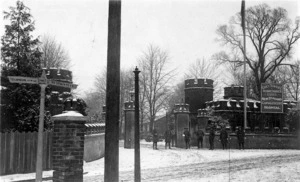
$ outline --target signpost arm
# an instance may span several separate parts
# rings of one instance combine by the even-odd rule
[[[45,89],[47,85],[45,84],[41,84],[41,91],[40,108],[39,122],[38,139],[37,157],[36,168],[36,182],[42,182],[42,178],[43,166],[42,162],[43,160],[43,138],[44,120],[44,112],[45,94]]]

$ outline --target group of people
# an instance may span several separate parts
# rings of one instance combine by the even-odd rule
[[[169,130],[166,130],[164,134],[165,142],[165,149],[169,148],[170,150],[171,148],[171,144],[172,142],[172,147],[174,146],[175,142],[175,130],[167,129]],[[157,143],[159,140],[159,136],[158,132],[156,128],[154,128],[152,132],[153,138],[152,136],[153,144],[153,149],[158,149],[157,147]]]
[[[220,132],[220,137],[219,142],[220,140],[223,150],[224,150],[228,148],[228,143],[229,137],[228,133],[224,127],[223,127]],[[239,147],[240,151],[242,148],[244,151],[244,146],[245,132],[240,128],[242,127],[238,127],[236,134]],[[209,143],[210,147],[209,150],[214,150],[214,145],[215,131],[213,127],[211,127],[209,134]]]
[[[165,142],[165,146],[166,150],[167,148],[171,149],[171,143],[172,141],[172,146],[174,146],[175,135],[175,131],[170,129],[167,129],[164,134]],[[229,137],[228,133],[224,127],[223,127],[220,132],[220,137],[219,142],[220,140],[223,150],[224,150],[228,148],[228,143]],[[245,148],[244,147],[245,132],[239,127],[236,133],[237,138],[239,147],[240,150]],[[203,147],[203,139],[205,134],[202,130],[198,128],[199,129],[193,133],[195,134],[197,141],[197,145],[198,149]],[[209,150],[214,150],[215,129],[212,126],[209,133]],[[186,150],[190,148],[191,135],[188,129],[189,128],[185,128],[183,134],[184,139],[186,147]],[[159,139],[159,136],[156,128],[152,130],[153,138],[153,149],[157,149],[157,143]]]
[[[223,127],[220,132],[220,140],[223,150],[226,149],[227,149],[228,139],[228,134],[227,132]],[[211,127],[209,134],[209,142],[210,146],[209,150],[214,150],[214,145],[215,131],[213,127]]]

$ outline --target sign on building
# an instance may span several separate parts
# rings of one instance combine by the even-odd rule
[[[272,84],[262,83],[261,86],[261,112],[264,113],[282,113],[283,111],[283,88],[281,84]]]

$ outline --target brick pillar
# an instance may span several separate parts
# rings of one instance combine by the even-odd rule
[[[198,127],[197,125],[196,129],[199,128],[205,132],[205,130],[207,126],[209,117],[208,116],[207,110],[205,109],[198,109],[197,121],[198,121],[197,123]]]
[[[190,125],[189,108],[189,104],[186,104],[183,103],[179,104],[175,104],[175,108],[174,112],[175,116],[175,125],[176,139],[176,143],[175,145],[176,147],[185,148],[185,143],[183,135],[184,129],[184,128],[188,128],[189,132],[190,130]]]
[[[53,182],[83,182],[83,168],[84,146],[84,141],[85,127],[86,117],[76,111],[73,110],[76,102],[75,100],[68,100],[65,104],[65,108],[70,111],[65,111],[64,113],[59,115],[53,116],[54,123],[53,142]]]
[[[133,149],[134,147],[134,126],[135,117],[134,119],[135,113],[134,102],[132,101],[128,101],[124,103],[125,107],[124,111],[125,113],[125,129],[124,144],[124,148],[126,148]]]

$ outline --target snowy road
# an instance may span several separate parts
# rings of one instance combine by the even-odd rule
[[[191,177],[200,179],[205,177],[209,177],[218,174],[228,174],[228,182],[230,178],[230,173],[244,170],[248,170],[256,168],[274,166],[283,163],[289,163],[293,162],[298,161],[300,162],[300,155],[291,155],[289,156],[283,156],[261,157],[257,158],[241,159],[230,161],[220,161],[208,163],[201,163],[171,167],[160,169],[150,169],[142,171],[143,175],[143,181],[172,181]],[[131,181],[134,179],[126,179],[123,181]]]
[[[152,150],[152,144],[141,141],[141,173],[142,181],[181,182],[181,181],[192,182],[257,182],[300,182],[300,150],[262,150],[258,149],[246,150],[236,150],[238,149],[222,150],[218,149],[211,151],[206,148],[202,149],[198,149],[194,147],[188,150],[179,148],[165,149],[163,142],[159,142],[158,146],[159,150]],[[119,155],[119,181],[134,181],[134,149],[125,149],[120,142]],[[84,182],[101,182],[104,178],[104,158],[91,162],[84,162]],[[0,181],[9,182],[34,181],[35,177],[35,173],[30,173],[26,174],[16,174],[0,176]],[[43,182],[52,182],[52,175],[53,171],[43,171]]]
[[[142,175],[142,181],[246,181],[244,180],[238,180],[241,178],[237,178],[237,175],[250,171],[254,169],[264,170],[265,169],[271,167],[283,165],[289,165],[292,163],[298,162],[297,164],[299,169],[300,159],[300,155],[296,154],[297,155],[274,155],[267,157],[263,156],[230,160],[200,163],[172,166],[160,168],[156,168],[146,169],[141,171]],[[121,171],[119,176],[120,181],[134,181],[133,169],[129,171]],[[96,178],[92,177],[85,178],[85,181],[99,181],[99,179],[103,179],[103,176],[99,176]],[[278,181],[272,178],[273,179],[261,179],[258,181]],[[256,181],[250,173],[251,179],[250,177],[249,181]],[[287,180],[286,181],[293,181],[298,179]],[[298,177],[300,177],[300,173],[298,171]],[[216,175],[222,175],[220,176],[216,178]],[[297,174],[298,169],[295,169]],[[280,181],[284,181],[286,180],[277,180]],[[287,177],[282,177],[285,179]]]

